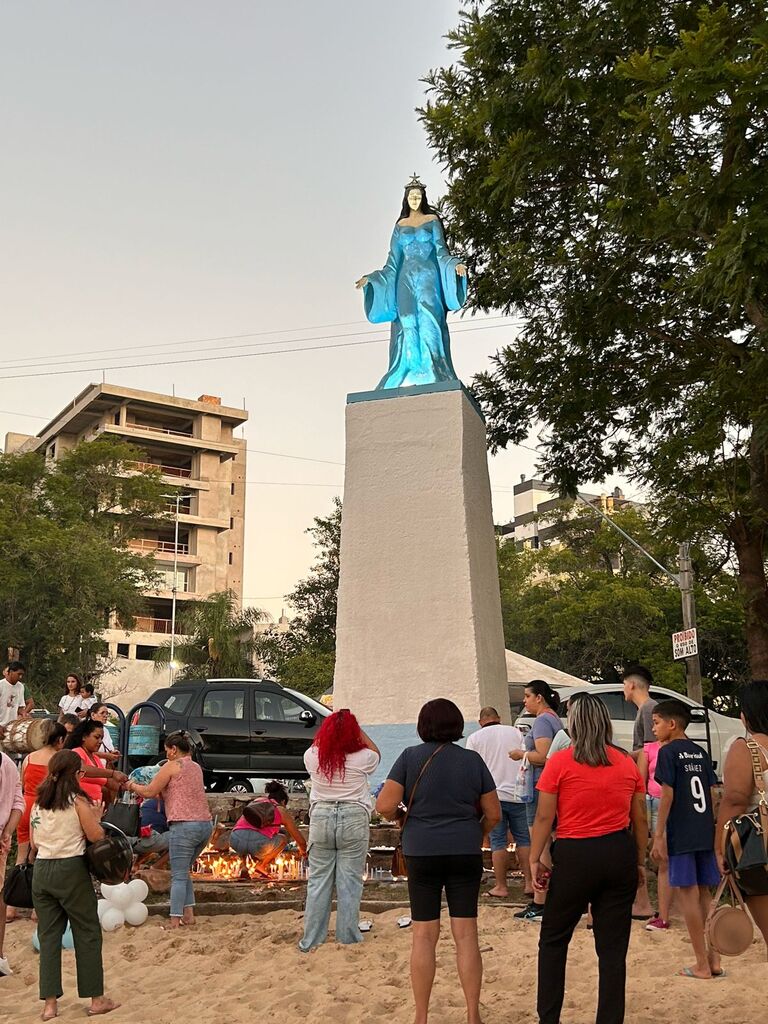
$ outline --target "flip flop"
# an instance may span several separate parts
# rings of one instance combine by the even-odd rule
[[[696,980],[711,980],[728,976],[725,971],[721,970],[718,972],[713,972],[709,978],[702,978],[695,974],[691,967],[683,967],[680,971],[676,972],[675,976],[690,978]]]
[[[510,899],[509,894],[503,896],[493,893],[490,891],[484,891],[483,896],[493,899]]]
[[[94,1010],[90,1008],[87,1009],[87,1016],[91,1017],[96,1016],[104,1015],[115,1010],[119,1009],[122,1005],[119,1003],[115,1003],[111,1006],[100,1010]]]

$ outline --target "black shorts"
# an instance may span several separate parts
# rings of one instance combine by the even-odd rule
[[[417,856],[406,856],[411,917],[415,921],[431,921],[440,919],[442,891],[445,890],[450,917],[457,918],[476,918],[478,914],[478,902],[480,886],[483,874],[483,856],[479,853],[468,855]]]

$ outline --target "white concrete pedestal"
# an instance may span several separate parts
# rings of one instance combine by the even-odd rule
[[[350,396],[346,416],[346,471],[341,540],[341,571],[338,605],[334,708],[348,707],[380,738],[390,736],[398,749],[415,739],[414,723],[424,701],[440,696],[452,699],[461,709],[469,727],[474,726],[480,706],[491,703],[508,723],[509,703],[484,421],[459,382]]]

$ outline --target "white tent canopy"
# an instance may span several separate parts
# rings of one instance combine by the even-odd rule
[[[505,650],[507,677],[510,684],[524,685],[534,679],[541,679],[553,685],[589,687],[591,683],[509,650]]]

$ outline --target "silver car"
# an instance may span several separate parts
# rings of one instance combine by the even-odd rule
[[[722,767],[727,749],[735,738],[745,735],[745,730],[740,720],[707,710],[683,694],[660,686],[652,685],[649,691],[651,698],[658,702],[675,697],[692,709],[692,721],[687,731],[688,737],[709,750],[718,779],[722,777]],[[613,737],[615,744],[631,752],[633,741],[633,732],[637,709],[634,704],[624,699],[622,683],[586,685],[582,687],[553,685],[553,689],[560,695],[563,713],[562,720],[565,726],[565,705],[571,694],[585,690],[599,697],[607,705],[613,728]],[[514,724],[524,732],[529,730],[535,718],[524,711]],[[709,742],[707,738],[707,717],[709,729]]]

